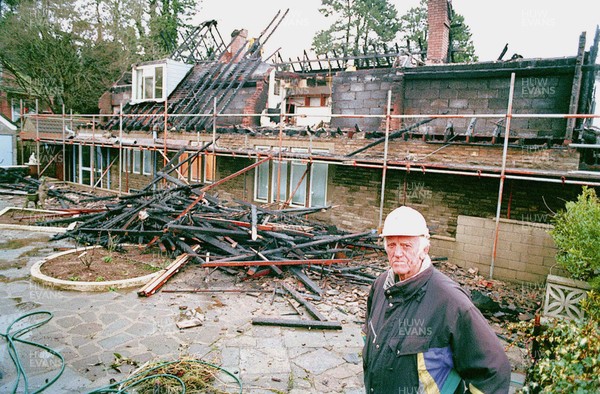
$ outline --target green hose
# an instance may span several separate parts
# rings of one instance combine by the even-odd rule
[[[40,348],[55,356],[60,359],[61,363],[60,371],[55,376],[39,389],[30,393],[35,394],[40,393],[55,383],[65,370],[65,362],[63,356],[58,352],[44,345],[19,338],[28,332],[45,324],[52,319],[53,315],[50,311],[37,311],[23,315],[15,320],[9,325],[4,334],[0,332],[0,335],[8,341],[8,352],[17,372],[17,376],[15,384],[11,392],[13,394],[17,392],[22,379],[24,383],[24,394],[30,394],[29,388],[29,380],[16,349],[15,343],[17,342]],[[86,394],[94,394],[113,393],[126,394],[129,389],[145,381],[159,377],[165,377],[177,380],[181,387],[181,394],[185,394],[186,390],[185,384],[178,376],[167,374],[155,374],[140,378],[147,373],[168,365],[181,362],[182,360],[161,363],[149,370],[138,373],[129,378],[94,390]],[[47,318],[38,322],[24,327],[11,334],[12,327],[23,319],[36,315],[47,315]],[[225,369],[216,365],[200,360],[184,360],[187,362],[196,362],[219,370],[225,373],[234,379],[239,387],[239,393],[242,394],[242,384],[239,378],[232,373]]]
[[[16,342],[40,348],[60,359],[61,363],[61,367],[59,372],[41,388],[31,393],[34,394],[39,393],[53,384],[62,374],[65,368],[65,364],[63,356],[58,352],[44,345],[19,338],[28,332],[45,324],[52,319],[53,315],[50,311],[37,311],[23,315],[15,320],[9,325],[4,334],[0,332],[0,336],[7,340],[8,344],[8,352],[17,372],[17,378],[11,393],[16,393],[22,378],[24,385],[24,393],[29,394],[29,381],[26,373],[16,349]],[[11,334],[11,330],[14,325],[26,318],[34,315],[47,315],[47,318],[38,322],[24,327]]]

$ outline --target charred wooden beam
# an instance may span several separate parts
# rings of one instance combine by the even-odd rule
[[[303,320],[280,319],[270,318],[252,318],[252,324],[256,325],[273,326],[294,327],[299,328],[314,329],[318,329],[341,330],[342,328],[341,323],[334,321]]]

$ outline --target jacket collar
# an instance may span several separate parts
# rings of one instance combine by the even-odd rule
[[[384,284],[384,291],[391,287],[398,283],[403,283],[408,282],[416,278],[429,268],[433,266],[429,255],[426,255],[421,264],[419,271],[412,277],[404,281],[400,281],[396,276],[391,268],[388,269]]]
[[[388,275],[384,284],[384,289],[387,293],[395,296],[399,296],[405,299],[411,298],[413,296],[417,293],[423,293],[425,289],[424,288],[434,272],[434,266],[430,263],[424,269],[414,276],[404,281],[399,281],[387,287],[389,275],[390,271],[393,279],[394,277],[393,271],[389,270]]]

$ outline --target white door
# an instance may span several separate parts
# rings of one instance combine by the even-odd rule
[[[13,145],[13,137],[10,135],[0,135],[0,166],[10,166],[14,165],[13,160],[13,153],[14,149]]]

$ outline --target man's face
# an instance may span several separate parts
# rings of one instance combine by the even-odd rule
[[[388,236],[386,239],[386,251],[390,265],[394,273],[398,275],[401,280],[407,279],[415,275],[419,272],[423,258],[425,257],[426,251],[419,252],[420,241],[419,237],[411,236]]]

